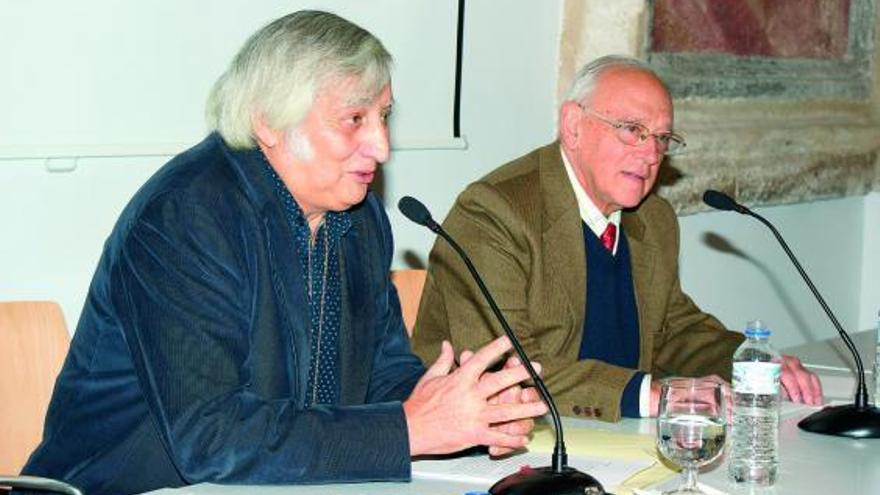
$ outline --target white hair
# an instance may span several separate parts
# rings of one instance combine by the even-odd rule
[[[651,67],[641,60],[631,57],[619,55],[608,55],[593,60],[582,67],[575,76],[563,101],[574,101],[583,104],[587,104],[595,89],[600,76],[610,69],[626,67],[637,69],[652,74],[662,85],[662,81]]]
[[[280,18],[263,27],[249,38],[214,85],[209,95],[206,107],[206,117],[209,128],[218,131],[228,145],[234,148],[253,148],[257,145],[253,135],[252,118],[259,115],[271,129],[290,130],[300,123],[308,112],[321,85],[331,83],[336,77],[357,76],[357,89],[366,96],[377,95],[390,80],[392,58],[379,40],[366,30],[334,14],[320,11],[303,10]]]

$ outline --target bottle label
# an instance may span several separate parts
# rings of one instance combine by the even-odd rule
[[[781,369],[781,363],[763,362],[735,362],[733,365],[733,390],[738,393],[759,394],[776,394],[779,392]]]

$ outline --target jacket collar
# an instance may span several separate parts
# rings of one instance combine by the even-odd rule
[[[576,198],[565,170],[562,160],[560,144],[558,140],[543,147],[538,150],[539,174],[543,200],[544,220],[543,232],[547,232],[556,228],[558,222],[570,220],[572,214],[579,219],[579,214]]]
[[[267,163],[265,156],[260,148],[246,149],[234,149],[229,147],[218,133],[214,132],[208,138],[216,143],[227,157],[229,164],[239,181],[245,194],[258,210],[262,211],[269,205],[278,205],[277,194],[274,189],[274,185],[270,175],[263,170]]]

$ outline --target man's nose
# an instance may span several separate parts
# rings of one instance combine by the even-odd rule
[[[652,165],[662,161],[667,147],[661,142],[660,137],[655,134],[648,134],[640,145],[640,149],[645,155],[648,160],[648,163]]]
[[[384,121],[379,121],[370,125],[364,129],[364,138],[361,145],[361,152],[375,161],[379,163],[384,163],[389,159],[390,153],[390,147],[388,127]]]

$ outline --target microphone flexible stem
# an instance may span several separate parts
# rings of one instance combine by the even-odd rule
[[[860,409],[868,406],[868,397],[867,388],[864,380],[865,374],[863,364],[859,354],[856,349],[854,344],[848,334],[843,328],[787,244],[776,228],[768,221],[760,215],[744,207],[742,213],[752,216],[769,228],[783,248],[786,253],[809,288],[833,324],[845,344],[850,351],[854,358],[857,369],[857,390],[855,400],[855,406]]]
[[[488,290],[479,274],[469,258],[455,240],[450,237],[438,224],[433,221],[429,228],[446,240],[461,257],[471,274],[478,284],[479,288],[512,344],[516,353],[529,372],[544,401],[550,410],[556,433],[556,442],[553,453],[552,468],[554,473],[562,473],[567,466],[567,455],[563,438],[563,430],[557,408],[548,390],[531,363],[528,357]]]

